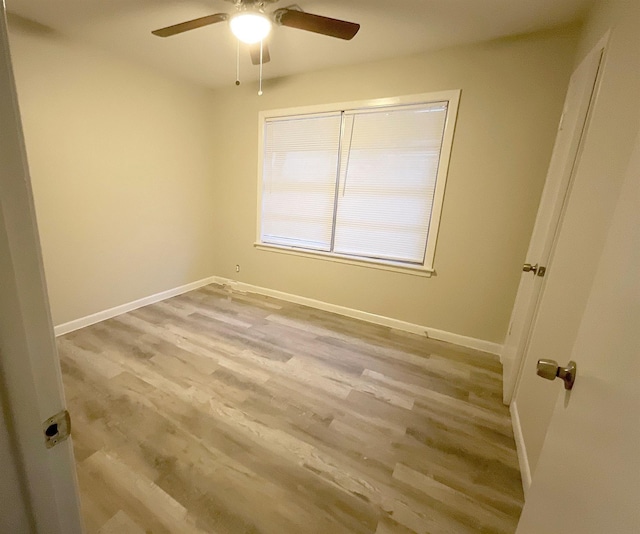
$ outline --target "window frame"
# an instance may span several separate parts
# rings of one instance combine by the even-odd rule
[[[461,90],[446,90],[442,91],[376,99],[267,110],[259,112],[258,123],[258,166],[256,238],[253,246],[259,250],[283,253],[312,258],[424,276],[430,276],[435,272],[434,267],[435,254],[456,123]],[[270,244],[261,242],[262,218],[262,201],[265,123],[268,119],[359,110],[374,110],[378,108],[435,103],[444,101],[448,102],[437,174],[424,260],[423,264],[413,264],[397,261],[354,256],[290,246]]]

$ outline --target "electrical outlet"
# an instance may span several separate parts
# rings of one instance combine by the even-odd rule
[[[240,265],[238,264],[236,264],[235,270],[237,273],[240,272]]]

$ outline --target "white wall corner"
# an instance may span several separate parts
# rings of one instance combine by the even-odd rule
[[[451,343],[489,353],[493,355],[500,355],[504,347],[500,344],[449,332],[363,311],[292,294],[221,277],[213,277],[215,282],[228,287],[233,290],[259,294],[318,309],[392,328],[425,336],[432,339]]]
[[[55,335],[59,336],[111,318],[130,311],[185,293],[209,284],[214,283],[216,277],[208,277],[178,287],[167,290],[127,303],[55,326],[54,331]]]
[[[519,464],[521,473],[523,490],[524,491],[525,499],[531,485],[532,479],[523,433],[516,401],[513,401],[510,406],[510,410],[514,437]]]

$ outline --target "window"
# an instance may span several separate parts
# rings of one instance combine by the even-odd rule
[[[361,261],[431,272],[459,94],[458,90],[442,93],[308,109],[265,112],[260,115],[261,145],[258,245],[315,254],[340,260]]]

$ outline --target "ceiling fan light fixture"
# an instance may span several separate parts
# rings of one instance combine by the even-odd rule
[[[253,44],[262,40],[268,36],[271,30],[272,24],[268,17],[261,13],[255,13],[242,12],[232,17],[229,22],[233,34],[241,41],[248,44]]]

